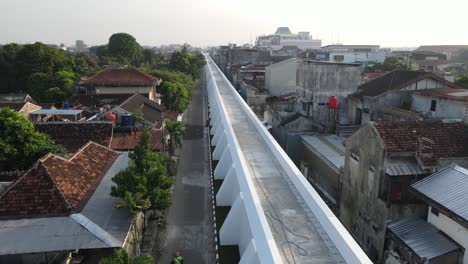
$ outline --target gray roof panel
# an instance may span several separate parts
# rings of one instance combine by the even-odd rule
[[[468,170],[457,165],[454,164],[426,178],[413,184],[412,186],[415,190],[454,213],[466,221],[468,221]]]
[[[416,218],[409,218],[400,220],[389,224],[387,228],[421,258],[433,259],[434,258],[451,252],[460,248],[457,244],[453,242],[441,234],[437,228],[420,218],[414,217]]]

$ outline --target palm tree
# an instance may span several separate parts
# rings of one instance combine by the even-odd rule
[[[183,137],[185,132],[182,123],[178,121],[172,120],[170,121],[166,121],[165,124],[165,128],[169,137],[169,151],[170,155],[173,155],[173,147],[181,145]]]

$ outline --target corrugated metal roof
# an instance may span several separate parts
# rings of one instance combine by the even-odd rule
[[[305,142],[308,147],[313,149],[321,155],[338,169],[344,166],[344,152],[345,150],[343,144],[344,138],[335,135],[319,136],[301,135],[302,141]]]
[[[420,218],[408,218],[395,222],[391,223],[387,226],[388,230],[406,244],[415,254],[421,258],[425,258],[429,260],[453,251],[459,249],[459,246],[441,234],[437,228]]]
[[[448,167],[424,179],[413,184],[412,187],[418,192],[422,194],[456,214],[467,222],[468,220],[468,170],[455,164],[453,164]]]
[[[401,159],[389,158],[386,167],[386,173],[390,176],[394,176],[415,175],[419,175],[424,174],[424,171],[422,170],[414,159],[410,160],[411,159]]]

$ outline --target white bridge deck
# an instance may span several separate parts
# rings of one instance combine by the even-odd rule
[[[367,262],[367,258],[362,251],[321,199],[303,177],[291,161],[265,129],[243,101],[212,60],[208,58],[208,64],[220,95],[228,119],[236,138],[250,176],[268,224],[281,260],[274,260],[280,263],[355,263]],[[356,251],[351,253],[355,260],[349,258],[349,250]]]

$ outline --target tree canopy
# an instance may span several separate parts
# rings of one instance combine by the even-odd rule
[[[201,68],[206,62],[202,54],[198,53],[191,53],[189,44],[185,44],[180,51],[173,51],[169,64],[170,68],[174,70],[182,72],[196,78],[199,76]]]
[[[81,75],[87,75],[95,73],[99,68],[95,63],[84,54],[72,53],[59,49],[50,48],[41,43],[37,43],[24,45],[12,44],[8,44],[0,47],[0,93],[17,93],[19,92],[28,93],[37,100],[43,102],[58,102],[71,95],[74,91],[74,85]]]
[[[133,257],[129,256],[127,252],[123,249],[118,248],[120,249],[115,250],[114,254],[101,260],[100,260],[99,264],[151,264],[155,263],[153,258],[150,254],[146,253],[142,254],[139,256]]]
[[[386,57],[383,63],[376,63],[373,67],[374,70],[387,72],[385,71],[391,71],[397,69],[411,70],[412,66],[413,65],[404,62],[399,59],[400,58],[394,57]]]
[[[468,74],[463,74],[465,75],[458,76],[455,80],[455,84],[456,84],[466,89],[468,89]]]
[[[127,33],[115,33],[109,38],[108,49],[108,55],[113,58],[117,60],[120,64],[128,64],[139,67],[144,57],[143,56],[142,49],[139,44],[133,36]]]
[[[162,103],[166,109],[177,111],[181,113],[187,109],[190,102],[190,93],[186,87],[180,83],[176,82],[163,81],[160,91],[162,95]]]
[[[23,116],[16,112],[8,108],[4,108],[0,110],[0,170],[5,170],[26,169],[34,163],[42,156],[50,152],[57,153],[64,153],[65,151],[63,147],[54,143],[47,135],[36,131],[33,124]]]
[[[111,195],[123,198],[122,204],[132,211],[144,210],[148,208],[163,209],[167,208],[170,204],[170,188],[173,183],[173,179],[168,177],[166,165],[168,157],[161,153],[152,152],[150,148],[150,134],[146,128],[133,152],[129,153],[130,161],[130,165],[125,169],[120,172],[112,179],[117,185],[112,187]]]

